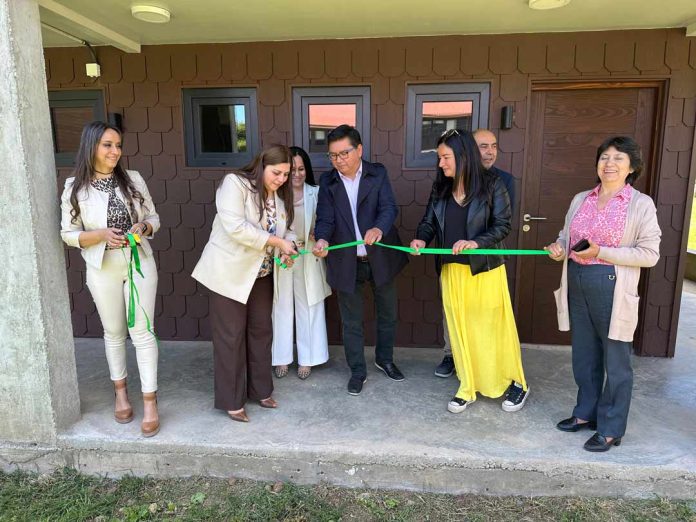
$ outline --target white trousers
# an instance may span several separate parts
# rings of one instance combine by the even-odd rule
[[[87,266],[86,282],[94,300],[103,326],[105,349],[111,380],[121,380],[127,377],[126,350],[126,338],[129,332],[136,351],[136,356],[143,394],[157,391],[158,348],[155,336],[147,330],[146,319],[136,299],[134,327],[129,329],[127,325],[127,309],[130,292],[127,275],[130,250],[105,250],[101,270]],[[145,256],[139,248],[141,265],[144,279],[133,269],[134,281],[139,294],[140,304],[152,322],[154,318],[155,302],[158,276],[154,258]]]
[[[272,362],[273,366],[282,365],[287,365],[293,362],[293,321],[295,325],[297,340],[298,364],[302,366],[313,366],[325,363],[329,356],[324,304],[323,300],[315,305],[309,306],[304,277],[304,255],[296,259],[292,269],[279,270],[278,275],[278,297],[273,308],[273,329]]]

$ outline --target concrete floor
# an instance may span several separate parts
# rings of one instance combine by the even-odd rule
[[[448,413],[445,406],[458,385],[455,376],[445,380],[432,374],[442,355],[438,349],[397,349],[395,359],[406,376],[405,382],[391,382],[371,365],[363,394],[355,398],[345,392],[348,375],[341,347],[332,347],[330,362],[314,371],[307,381],[298,380],[294,372],[275,382],[279,410],[265,410],[254,404],[248,405],[249,424],[234,423],[213,407],[212,346],[206,342],[161,342],[159,399],[162,429],[157,437],[144,440],[138,431],[143,406],[135,399],[136,421],[124,426],[112,420],[113,396],[100,339],[75,339],[83,418],[60,437],[59,450],[47,450],[43,458],[26,460],[38,469],[67,464],[89,473],[182,476],[200,474],[310,483],[324,482],[355,487],[401,488],[440,492],[533,495],[601,495],[639,497],[655,495],[696,499],[696,284],[685,288],[676,357],[672,359],[634,358],[635,384],[628,430],[621,446],[603,454],[592,454],[581,449],[590,432],[567,434],[554,429],[555,422],[570,415],[575,395],[568,347],[524,347],[523,356],[531,395],[523,411],[508,414],[500,409],[500,400],[480,399],[460,415]],[[137,365],[130,349],[129,369],[131,398],[138,399]],[[17,449],[18,462],[27,454]]]

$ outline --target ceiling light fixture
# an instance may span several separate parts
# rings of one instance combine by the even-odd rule
[[[531,9],[539,10],[543,10],[552,9],[563,7],[569,4],[572,0],[529,0],[528,4]]]
[[[170,21],[171,13],[166,9],[159,7],[148,5],[138,4],[131,6],[131,13],[133,17],[139,20],[151,23],[166,23]]]

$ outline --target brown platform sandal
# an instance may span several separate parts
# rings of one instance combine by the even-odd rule
[[[159,433],[160,427],[159,419],[154,421],[143,421],[141,425],[141,432],[144,437],[152,437]],[[143,393],[143,402],[154,402],[156,408],[157,404],[157,397],[156,392],[151,392],[147,393]]]
[[[133,420],[134,416],[132,407],[129,405],[127,408],[114,410],[114,417],[115,421],[121,424],[125,424],[129,423]],[[116,398],[117,392],[121,390],[126,390],[126,400],[128,400],[127,393],[127,381],[125,378],[117,381],[113,381],[114,389],[114,394]]]
[[[236,421],[241,422],[245,422],[245,423],[249,422],[249,419],[243,407],[241,410],[235,411],[227,411],[228,416],[233,420]]]

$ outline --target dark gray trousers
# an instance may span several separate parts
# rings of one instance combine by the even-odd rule
[[[347,362],[354,377],[366,378],[367,372],[364,351],[364,285],[369,282],[373,292],[376,309],[376,327],[377,333],[375,358],[377,363],[393,363],[393,350],[397,320],[397,292],[394,280],[382,286],[375,285],[370,266],[368,262],[361,262],[356,259],[357,265],[355,292],[351,293],[342,291],[338,291],[338,302],[342,319],[343,340]]]
[[[613,303],[615,272],[613,265],[581,265],[569,260],[568,265],[568,296],[572,344],[572,364],[575,381],[578,387],[577,402],[572,415],[582,419],[597,422],[597,432],[607,437],[622,437],[625,433],[632,392],[633,378],[631,363],[632,343],[609,339],[608,335]]]

